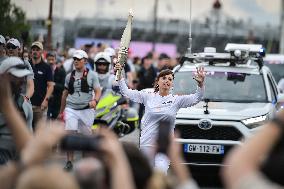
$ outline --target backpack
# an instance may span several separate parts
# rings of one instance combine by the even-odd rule
[[[81,92],[88,93],[89,91],[89,86],[87,81],[87,77],[89,70],[90,69],[86,68],[83,73],[83,76],[81,78]],[[75,76],[75,71],[74,69],[71,73],[70,79],[68,85],[68,91],[70,95],[71,93],[71,96],[74,92],[74,88]]]

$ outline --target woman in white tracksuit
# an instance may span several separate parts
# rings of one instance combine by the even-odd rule
[[[197,88],[196,93],[189,95],[174,95],[169,93],[173,85],[174,73],[170,70],[164,70],[160,72],[156,79],[154,87],[155,87],[155,91],[151,93],[152,92],[146,92],[134,90],[129,89],[125,83],[124,79],[119,79],[119,87],[122,94],[124,96],[135,102],[142,103],[145,105],[145,113],[141,121],[141,129],[140,144],[140,148],[150,160],[153,166],[166,173],[169,167],[169,162],[168,158],[164,155],[159,154],[155,156],[155,147],[156,139],[158,132],[159,122],[165,120],[169,121],[172,126],[172,133],[174,129],[174,124],[177,111],[181,108],[189,107],[198,103],[202,99],[204,91],[204,85],[205,74],[204,69],[204,67],[197,68],[196,76],[194,77],[198,84]],[[115,69],[116,70],[122,69],[121,64],[116,64]]]

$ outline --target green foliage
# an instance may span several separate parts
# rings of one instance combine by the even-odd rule
[[[26,20],[25,15],[25,14],[21,8],[16,6],[16,5],[11,3],[10,0],[0,0],[0,33],[4,36],[9,36],[19,38],[17,39],[21,38],[21,33],[29,31],[30,27]]]

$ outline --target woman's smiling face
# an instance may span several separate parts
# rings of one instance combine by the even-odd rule
[[[158,83],[157,83],[159,87],[159,91],[164,90],[170,90],[172,88],[173,84],[173,75],[171,74],[167,74],[169,75],[165,75],[159,78]]]

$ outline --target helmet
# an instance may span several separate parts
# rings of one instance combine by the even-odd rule
[[[108,47],[103,51],[107,53],[108,53],[110,57],[113,57],[116,53],[114,49],[110,47]]]
[[[100,79],[104,78],[106,75],[110,75],[107,73],[110,73],[111,65],[110,67],[111,62],[111,58],[107,52],[101,52],[97,53],[94,59],[96,72],[98,73]],[[101,68],[103,67],[98,67],[101,65],[106,65],[105,69]]]

